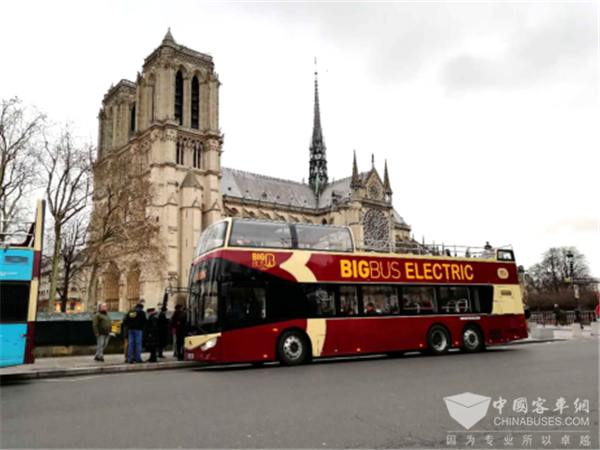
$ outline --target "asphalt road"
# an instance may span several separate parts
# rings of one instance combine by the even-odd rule
[[[532,448],[586,448],[579,445],[581,436],[591,435],[590,448],[599,448],[599,341],[587,340],[497,348],[475,355],[454,353],[441,357],[410,355],[396,359],[377,357],[316,362],[310,365],[291,368],[269,365],[258,369],[247,366],[238,366],[41,380],[1,387],[1,448],[382,448],[447,448],[448,435],[454,435],[462,448],[469,434],[475,437],[474,448],[508,448],[501,442],[509,435],[513,436],[513,448],[522,448],[522,434],[532,434]],[[536,398],[546,399],[544,417],[560,415],[552,411],[558,398],[563,397],[569,407],[562,416],[588,417],[589,424],[582,426],[495,426],[494,418],[520,415],[512,412],[513,401],[520,396],[528,400],[530,412],[521,416],[542,417],[530,411]],[[495,402],[500,397],[508,400],[501,416],[491,404],[487,415],[468,432],[450,417],[443,398],[465,392],[488,396]],[[575,398],[590,400],[590,412],[573,414]],[[541,435],[551,435],[551,444],[543,447]],[[570,444],[560,444],[566,430],[570,435]],[[495,437],[492,447],[483,440],[487,434]]]

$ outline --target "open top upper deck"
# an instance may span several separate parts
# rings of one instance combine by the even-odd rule
[[[214,224],[202,233],[197,246],[194,259],[217,248],[243,248],[281,250],[302,250],[326,252],[364,254],[375,253],[396,255],[417,255],[442,259],[457,258],[469,258],[508,262],[514,262],[514,253],[510,247],[494,248],[487,244],[483,247],[451,245],[453,246],[419,243],[413,240],[396,242],[367,240],[356,242],[350,227],[249,219],[229,218]]]

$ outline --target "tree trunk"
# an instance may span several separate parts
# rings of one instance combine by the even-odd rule
[[[67,312],[68,298],[69,287],[70,269],[70,265],[69,263],[65,263],[65,269],[63,286],[61,311],[65,314]]]
[[[53,257],[52,264],[52,271],[50,291],[49,300],[49,313],[53,313],[55,310],[55,306],[57,290],[57,280],[59,264],[60,254],[60,244],[61,246],[60,238],[61,230],[59,225],[56,225],[54,229],[55,235],[55,241]]]

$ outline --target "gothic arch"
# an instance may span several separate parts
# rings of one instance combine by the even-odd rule
[[[130,310],[139,302],[140,298],[140,277],[141,273],[139,265],[136,262],[130,269],[127,275],[127,293],[126,297],[127,301],[126,310]]]
[[[103,287],[103,302],[106,303],[108,311],[119,311],[120,286],[120,273],[117,266],[114,262],[111,262],[104,274]]]

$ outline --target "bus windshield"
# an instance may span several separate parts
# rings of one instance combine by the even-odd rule
[[[227,222],[220,222],[213,225],[203,232],[198,242],[196,250],[196,257],[197,257],[212,250],[223,246],[225,238],[227,227]]]

